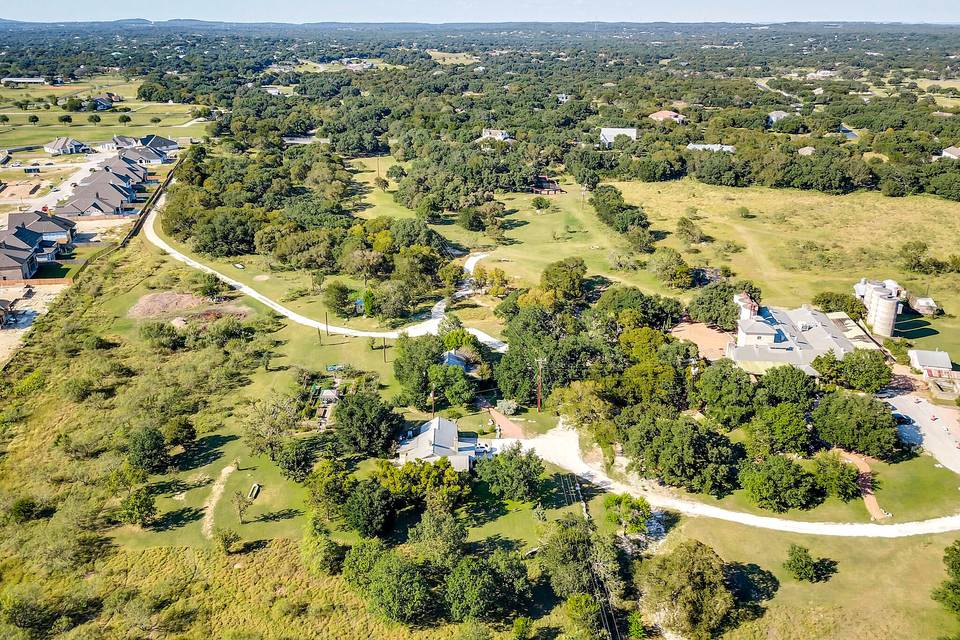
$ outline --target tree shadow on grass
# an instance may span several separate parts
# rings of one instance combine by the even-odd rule
[[[509,551],[520,551],[523,545],[521,541],[514,539],[505,537],[499,533],[486,538],[467,544],[468,552],[472,555],[488,556],[498,549]]]
[[[150,528],[154,531],[161,532],[179,528],[191,522],[199,520],[203,515],[203,510],[195,507],[184,507],[163,514],[155,520]]]
[[[189,484],[178,478],[171,478],[152,483],[149,487],[151,494],[156,495],[173,495],[184,492],[192,488]]]
[[[211,464],[223,455],[223,446],[239,438],[235,435],[211,434],[198,439],[193,446],[174,457],[173,463],[176,468],[181,471],[191,470]]]
[[[240,547],[238,553],[242,554],[262,550],[266,548],[270,541],[263,539],[246,542]]]
[[[463,508],[469,527],[480,527],[496,520],[505,515],[507,511],[504,501],[492,494],[486,482],[478,481]]]
[[[253,521],[258,522],[277,522],[292,519],[303,514],[302,510],[291,508],[286,508],[262,514]]]
[[[742,621],[756,619],[762,616],[765,611],[763,603],[773,598],[780,586],[779,580],[769,571],[753,563],[744,563],[734,562],[725,565],[724,570],[727,583],[734,597],[738,607],[738,619]]]
[[[531,583],[531,591],[532,597],[527,609],[526,615],[532,618],[537,619],[549,614],[561,601],[554,592],[548,580],[545,576],[541,576]]]
[[[816,561],[814,568],[815,582],[828,582],[837,571],[838,564],[835,560],[828,558],[821,558]]]

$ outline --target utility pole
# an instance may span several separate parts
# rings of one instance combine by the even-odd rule
[[[430,397],[432,406],[431,413],[431,418],[435,417],[435,386],[431,384],[431,392]]]
[[[319,327],[317,327],[318,339],[320,345],[322,346],[322,333]]]
[[[385,364],[387,360],[386,357],[386,350],[385,337],[382,337],[382,347],[383,361]]]
[[[545,362],[544,358],[541,357],[536,359],[538,367],[537,376],[537,408],[538,414],[541,413],[542,397],[542,369]]]
[[[330,335],[329,331],[328,312],[325,311],[325,327],[327,335],[328,336]]]

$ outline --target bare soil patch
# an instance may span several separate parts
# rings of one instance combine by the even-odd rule
[[[712,328],[702,323],[696,323],[682,322],[675,327],[669,332],[674,338],[685,339],[697,344],[701,356],[710,361],[725,357],[726,345],[733,340],[732,336],[720,330]]]
[[[270,279],[270,276],[266,274],[260,274],[253,277],[253,280],[257,282],[261,282],[266,281]]]
[[[7,184],[5,188],[0,192],[0,198],[24,198],[31,197],[36,191],[40,189],[41,185],[41,181],[19,181],[13,183]]]
[[[207,303],[204,299],[195,295],[168,291],[144,295],[129,309],[127,316],[133,318],[147,318],[161,316],[199,308]]]

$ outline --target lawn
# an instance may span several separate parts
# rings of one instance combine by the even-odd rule
[[[473,64],[479,61],[479,58],[473,54],[465,52],[449,52],[434,50],[427,50],[428,55],[439,64],[444,65],[466,65]]]
[[[928,455],[920,455],[912,459],[894,464],[871,461],[871,468],[875,476],[876,487],[875,494],[881,507],[892,514],[890,518],[883,520],[881,524],[915,521],[960,513],[960,478],[952,472],[936,465],[935,459]],[[832,497],[813,510],[793,510],[780,514],[754,506],[742,488],[720,500],[704,495],[691,496],[705,503],[733,510],[795,520],[826,522],[869,522],[870,518],[862,501],[858,499],[845,503]]]
[[[145,102],[135,99],[140,81],[128,81],[117,75],[103,75],[72,84],[24,88],[0,88],[0,114],[7,116],[10,122],[0,125],[0,148],[44,143],[57,137],[68,136],[89,143],[104,141],[116,135],[140,136],[155,133],[173,139],[184,137],[198,137],[204,134],[206,123],[201,122],[185,126],[193,118],[190,114],[193,105]],[[52,95],[63,97],[94,95],[105,91],[111,91],[124,97],[125,101],[117,106],[131,109],[124,114],[131,118],[131,123],[121,124],[118,120],[123,113],[116,111],[97,112],[102,121],[97,124],[88,123],[87,118],[92,114],[85,112],[68,113],[59,108],[21,110],[13,106],[14,101],[22,99],[44,99]],[[73,120],[72,124],[58,123],[58,117],[68,114]],[[28,117],[34,115],[41,119],[37,125],[28,123]],[[162,119],[160,123],[154,124],[149,121],[154,117]]]
[[[199,436],[197,448],[188,455],[181,454],[177,473],[156,479],[153,487],[158,496],[160,527],[146,530],[125,527],[116,532],[115,539],[126,547],[138,549],[169,545],[206,547],[210,544],[201,535],[202,507],[210,492],[210,486],[224,467],[239,460],[239,468],[227,478],[225,489],[215,511],[215,526],[234,528],[246,541],[279,538],[299,538],[304,521],[304,487],[282,477],[277,466],[262,456],[250,456],[242,440],[241,421],[245,405],[293,390],[297,368],[323,371],[330,364],[349,364],[359,369],[378,373],[382,381],[382,391],[388,398],[400,390],[392,376],[392,342],[387,342],[386,363],[382,349],[370,350],[365,339],[342,336],[318,336],[315,330],[287,321],[273,336],[278,344],[276,356],[271,359],[269,372],[260,367],[249,376],[249,383],[236,393],[237,397],[223,413],[222,428]],[[106,303],[112,329],[129,339],[136,339],[138,322],[127,317],[127,310],[143,295],[151,291],[146,280],[125,294]],[[254,481],[264,487],[241,526],[230,499],[236,490],[246,494]],[[152,277],[159,282],[170,270],[189,276],[189,271],[168,259],[163,267],[156,269]],[[257,301],[240,296],[235,302],[265,315],[272,312]],[[158,250],[139,239],[141,245],[159,257]]]
[[[809,302],[816,293],[826,290],[848,292],[859,277],[894,278],[910,289],[933,296],[946,310],[946,315],[932,320],[919,320],[904,327],[906,336],[922,347],[960,351],[960,274],[929,277],[904,272],[897,264],[896,251],[907,240],[922,239],[930,244],[931,254],[943,257],[957,249],[951,244],[960,231],[960,204],[928,195],[889,199],[873,191],[838,197],[809,191],[714,187],[689,179],[666,183],[616,183],[629,201],[644,206],[655,230],[667,234],[660,244],[681,250],[691,265],[730,266],[739,276],[753,280],[763,289],[765,303],[792,306]],[[534,213],[531,194],[504,194],[499,198],[507,205],[506,243],[496,247],[483,233],[466,231],[450,220],[433,228],[465,250],[491,252],[483,264],[503,267],[516,286],[534,285],[547,263],[576,255],[586,261],[590,274],[683,299],[690,296],[667,289],[646,271],[617,271],[611,268],[611,255],[625,251],[625,243],[599,222],[577,185],[566,179],[562,184],[568,193],[550,197],[553,206],[546,213]],[[686,247],[672,234],[681,215],[692,217],[713,241],[698,247]],[[376,203],[364,213],[372,216],[397,207],[391,203],[382,209]]]
[[[956,538],[951,534],[893,539],[868,539],[806,536],[758,529],[716,520],[687,518],[668,536],[668,545],[684,537],[697,539],[713,547],[726,562],[744,564],[742,573],[772,576],[775,593],[771,599],[762,603],[766,610],[759,620],[745,623],[722,636],[729,640],[816,638],[822,640],[872,640],[876,638],[935,638],[960,631],[960,624],[930,598],[930,592],[945,576],[941,560],[943,549]],[[836,562],[836,572],[828,582],[814,584],[797,582],[782,567],[790,543],[809,547],[815,558],[826,557]]]

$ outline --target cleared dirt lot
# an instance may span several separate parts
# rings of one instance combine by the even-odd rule
[[[19,181],[7,184],[0,192],[0,198],[5,199],[12,199],[27,198],[33,196],[35,192],[40,189],[42,185],[41,181]]]
[[[0,330],[0,363],[4,363],[10,359],[20,345],[23,337],[30,329],[37,318],[47,312],[57,297],[68,285],[62,284],[53,284],[49,285],[37,285],[29,288],[21,287],[0,287],[0,298],[14,301],[13,311]]]

